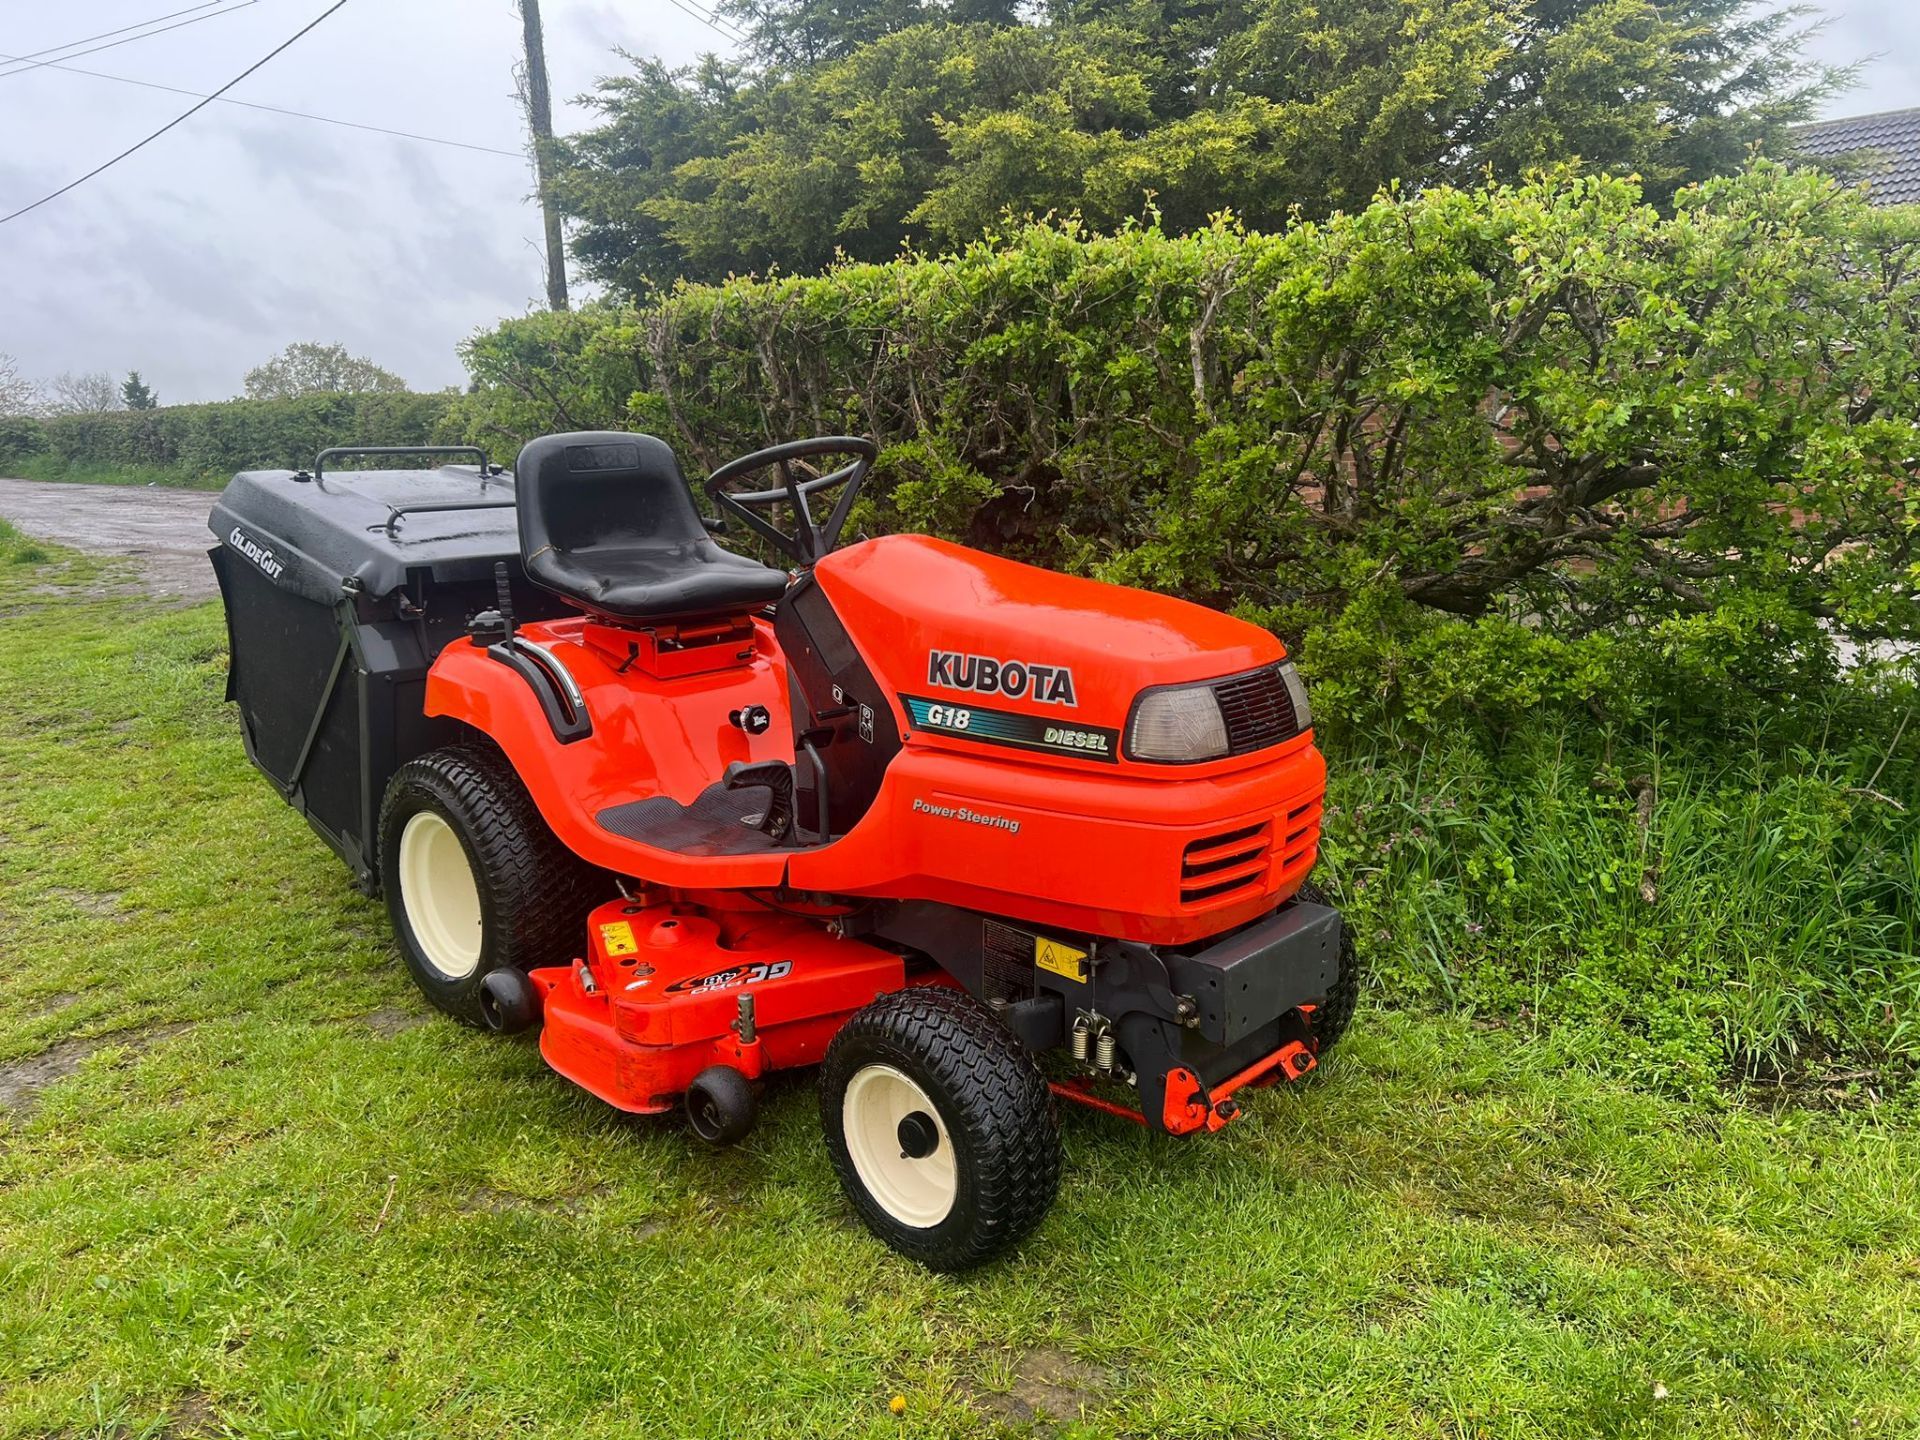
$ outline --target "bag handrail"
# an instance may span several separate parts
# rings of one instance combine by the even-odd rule
[[[343,457],[372,455],[409,456],[441,454],[463,454],[476,456],[482,477],[504,473],[492,464],[484,449],[476,445],[425,445],[421,446],[353,446],[331,447],[323,450],[317,455],[311,472],[316,481],[324,478],[324,465],[329,460]]]

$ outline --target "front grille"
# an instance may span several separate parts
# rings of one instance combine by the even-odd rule
[[[1189,908],[1223,904],[1250,893],[1281,888],[1288,880],[1304,877],[1315,861],[1322,804],[1317,798],[1292,808],[1268,822],[1245,825],[1188,843],[1182,857],[1179,892],[1181,903]]]
[[[1217,682],[1212,689],[1226,724],[1230,755],[1240,755],[1276,744],[1300,732],[1291,698],[1278,664]]]
[[[1261,887],[1265,878],[1273,827],[1264,823],[1242,827],[1191,842],[1185,847],[1181,869],[1180,897],[1183,905],[1198,905],[1227,899]]]

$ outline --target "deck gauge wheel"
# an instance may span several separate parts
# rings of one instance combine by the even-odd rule
[[[750,1133],[757,1118],[758,1096],[752,1083],[738,1070],[730,1066],[715,1064],[695,1076],[686,1093],[685,1102],[689,1126],[700,1139],[716,1146],[733,1145]]]

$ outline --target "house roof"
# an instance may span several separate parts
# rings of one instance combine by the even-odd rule
[[[1794,147],[1801,155],[1814,160],[1831,159],[1863,153],[1857,176],[1869,185],[1869,195],[1874,204],[1889,205],[1920,202],[1920,107],[1831,120],[1796,127],[1792,133]]]

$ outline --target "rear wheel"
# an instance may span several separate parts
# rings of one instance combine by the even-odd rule
[[[1057,1192],[1062,1154],[1050,1094],[1032,1059],[1011,1033],[980,1003],[956,989],[915,986],[880,997],[847,1022],[830,1047],[819,1078],[823,1131],[835,1172],[866,1225],[889,1246],[935,1270],[956,1271],[980,1263],[1013,1245],[1039,1225]]]
[[[498,754],[477,747],[456,746],[429,753],[402,766],[388,786],[380,824],[380,868],[390,916],[403,958],[416,984],[435,1006],[470,1025],[487,1026],[484,978],[499,968],[528,969],[567,962],[578,950],[586,913],[612,890],[605,875],[579,860],[553,836],[510,768]]]
[[[1339,974],[1324,1003],[1308,1018],[1317,1056],[1324,1056],[1348,1029],[1354,1015],[1364,977],[1350,923],[1343,918],[1339,955]],[[1320,887],[1309,881],[1300,886],[1298,898],[1312,904],[1325,905],[1329,902]]]

